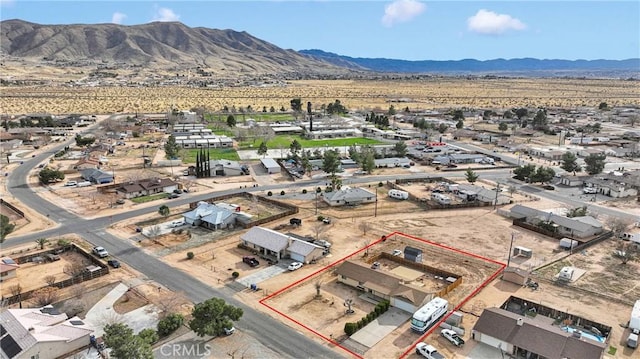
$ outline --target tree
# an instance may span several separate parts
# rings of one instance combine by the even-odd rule
[[[298,157],[298,153],[302,150],[302,145],[296,140],[298,139],[295,139],[291,142],[290,147],[290,152],[292,153],[293,157],[297,158]]]
[[[371,146],[367,145],[362,147],[362,151],[360,155],[360,163],[362,170],[366,172],[367,174],[371,174],[375,168],[375,149]]]
[[[452,116],[453,121],[465,120],[464,119],[464,114],[462,110],[460,109],[456,109],[458,110],[454,110],[452,114],[453,118]]]
[[[157,331],[160,337],[165,337],[177,330],[184,322],[184,318],[182,314],[177,313],[173,313],[166,316],[159,321],[157,325]]]
[[[510,110],[506,110],[503,114],[503,118],[508,119],[512,119],[514,115],[514,113]]]
[[[48,275],[44,277],[45,283],[46,283],[50,286],[53,286],[54,283],[55,285],[56,279],[55,275]]]
[[[388,115],[391,116],[395,115],[396,113],[396,111],[394,105],[390,105],[388,112]]]
[[[45,245],[49,242],[49,240],[45,238],[40,238],[35,241],[38,245],[40,250],[43,250]]]
[[[606,156],[605,154],[591,154],[584,159],[586,165],[585,170],[589,175],[593,175],[601,173],[604,169]]]
[[[58,181],[59,180],[63,180],[65,177],[64,173],[58,170],[55,170],[51,168],[47,167],[45,167],[39,172],[38,176],[41,183],[46,185],[47,184]]]
[[[12,232],[15,228],[15,224],[8,222],[11,220],[7,216],[0,214],[0,243],[3,243],[7,235]]]
[[[202,337],[206,335],[213,336],[218,336],[224,334],[224,328],[231,328],[233,325],[232,321],[237,321],[243,316],[243,310],[228,304],[222,299],[218,298],[212,298],[200,303],[196,304],[192,311],[192,315],[193,319],[189,322],[189,326],[198,336]]]
[[[398,141],[400,142],[396,142],[394,146],[394,151],[398,157],[404,157],[407,153],[407,146],[405,142],[403,141]]]
[[[575,172],[580,172],[581,170],[581,166],[577,164],[577,156],[571,152],[568,151],[563,154],[561,161],[562,161],[560,168],[568,172],[573,172],[575,175]]]
[[[547,114],[545,109],[539,109],[533,119],[531,123],[532,127],[537,130],[543,130],[547,128],[548,126]]]
[[[180,148],[176,141],[176,140],[173,134],[171,134],[168,138],[168,139],[164,146],[165,153],[165,157],[170,160],[176,159],[178,156]]]
[[[519,122],[521,121],[528,116],[528,109],[524,108],[520,108],[515,111],[516,118],[517,117]]]
[[[158,212],[161,215],[166,218],[167,217],[168,217],[170,213],[170,209],[168,206],[164,205],[163,205],[159,207]]]
[[[449,127],[448,125],[444,123],[440,123],[437,128],[437,131],[442,134],[443,134],[447,131]]]
[[[301,112],[302,110],[302,102],[300,98],[295,98],[290,101],[290,105],[291,109],[295,112]]]
[[[555,174],[555,172],[551,167],[547,167],[539,166],[534,173],[530,176],[531,182],[538,182],[545,183],[550,181],[554,178]]]
[[[151,345],[146,340],[139,336],[133,334],[133,330],[125,324],[119,323],[112,324],[107,324],[104,328],[104,333],[103,337],[105,345],[111,349],[110,356],[119,359],[153,359],[153,354]]]
[[[363,231],[363,235],[366,235],[367,231],[371,228],[369,223],[365,221],[362,221],[358,226],[359,229]]]
[[[462,129],[464,127],[464,123],[463,120],[459,120],[456,124],[456,128],[458,129]]]
[[[532,164],[528,164],[526,165],[517,167],[513,171],[514,174],[516,179],[529,182],[531,178],[535,172],[536,168],[536,166]]]
[[[80,147],[88,146],[94,143],[96,139],[92,137],[82,137],[82,135],[78,134],[75,137],[76,144],[79,148]]]
[[[236,126],[236,120],[234,116],[232,115],[228,115],[226,121],[228,127],[232,127],[231,128]]]
[[[22,298],[21,296],[23,288],[22,287],[20,284],[20,282],[9,287],[9,292],[10,292],[12,296],[18,296],[19,303],[19,307],[22,308]]]
[[[479,176],[472,170],[471,169],[467,169],[465,173],[466,180],[470,183],[472,184],[476,182]]]
[[[586,216],[588,211],[587,206],[583,206],[581,207],[577,207],[569,209],[567,211],[566,217],[570,218],[577,217],[581,217]]]
[[[617,257],[623,265],[631,261],[634,261],[638,259],[638,250],[636,246],[632,243],[628,242],[620,242],[617,246],[613,256]]]
[[[59,289],[55,287],[50,286],[48,287],[40,288],[32,293],[30,300],[38,307],[42,307],[54,303],[58,300],[59,296]]]
[[[152,345],[155,343],[159,340],[159,336],[157,332],[157,331],[151,328],[148,328],[141,330],[138,335],[143,341],[150,345]]]
[[[624,232],[632,223],[632,221],[628,220],[618,217],[611,217],[607,223],[608,228],[613,232],[615,238],[621,238]]]
[[[268,149],[265,141],[262,141],[260,145],[257,152],[259,155],[263,155],[263,157],[265,157],[267,153]]]
[[[599,110],[607,110],[608,108],[608,104],[605,102],[601,102],[599,105]]]
[[[335,190],[336,187],[334,181],[336,177],[336,173],[338,172],[340,164],[338,151],[331,149],[333,150],[328,150],[324,152],[322,165],[322,169],[324,172],[329,174],[332,179],[332,188]]]
[[[503,133],[508,130],[508,124],[504,122],[501,122],[498,126],[498,130],[502,132]]]

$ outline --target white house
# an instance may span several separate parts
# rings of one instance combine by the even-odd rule
[[[323,194],[323,200],[331,206],[356,205],[367,203],[376,202],[376,194],[362,188],[352,188],[347,186],[343,186],[342,188],[334,191]]]
[[[290,258],[298,262],[307,263],[322,257],[325,252],[325,248],[281,233],[267,228],[256,226],[251,229],[240,236],[241,243],[248,247],[256,250],[261,254],[267,256],[274,257],[278,260],[285,258]]]
[[[264,158],[260,160],[263,166],[266,170],[268,174],[271,174],[280,173],[281,169],[280,165],[273,159],[271,158]]]
[[[89,344],[89,337],[94,331],[78,317],[68,318],[66,314],[58,313],[52,305],[40,308],[18,309],[8,309],[0,313],[0,320],[2,324],[0,358],[59,358],[81,349],[86,349]]]
[[[187,212],[182,215],[184,219],[185,223],[195,226],[202,226],[206,228],[215,230],[218,229],[223,229],[234,225],[236,220],[236,212],[233,212],[226,208],[205,202],[198,202],[197,207],[191,211]]]

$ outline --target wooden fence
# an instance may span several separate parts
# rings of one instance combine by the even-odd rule
[[[10,203],[0,198],[0,205],[6,206],[7,207],[13,211],[18,215],[23,218],[25,218],[25,213]]]

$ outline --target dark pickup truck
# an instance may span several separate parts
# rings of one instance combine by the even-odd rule
[[[246,257],[243,257],[243,262],[247,264],[251,267],[255,267],[259,265],[259,261],[256,258],[248,256],[244,256]]]

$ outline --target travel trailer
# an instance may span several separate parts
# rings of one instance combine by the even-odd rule
[[[448,306],[448,301],[440,297],[436,297],[419,309],[414,314],[411,321],[411,329],[416,332],[423,333],[443,316],[447,312]]]
[[[409,194],[408,192],[394,189],[390,189],[388,193],[389,197],[401,200],[405,200],[409,198]]]

